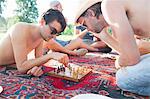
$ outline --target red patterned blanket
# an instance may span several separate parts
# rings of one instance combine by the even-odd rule
[[[86,77],[83,81],[79,82],[80,83],[65,80],[49,76],[46,73],[40,77],[36,77],[19,73],[16,69],[5,67],[0,66],[0,84],[4,89],[2,93],[0,93],[0,98],[28,98],[26,99],[31,98],[36,99],[40,98],[65,99],[69,99],[74,96],[80,94],[92,93],[99,94],[114,98],[125,99],[135,99],[133,98],[143,99],[147,98],[148,99],[148,97],[139,96],[139,95],[128,92],[123,91],[119,88],[117,86],[115,82],[115,74],[116,70],[114,66],[114,61],[116,60],[110,59],[109,54],[106,55],[98,53],[88,53],[88,55],[81,57],[75,57],[71,56],[70,58],[70,62],[81,66],[86,67],[93,69],[94,72]],[[46,69],[45,67],[45,71],[47,71]]]

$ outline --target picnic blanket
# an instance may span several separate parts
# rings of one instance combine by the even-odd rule
[[[2,93],[0,93],[0,98],[14,98],[23,99],[21,98],[30,99],[28,98],[35,99],[43,98],[46,99],[48,98],[53,99],[69,99],[74,96],[81,94],[91,93],[103,95],[113,98],[124,99],[148,99],[148,97],[146,97],[135,94],[128,92],[126,92],[122,90],[116,85],[115,78],[116,68],[115,70],[114,64],[115,60],[110,58],[109,56],[110,54],[93,53],[89,53],[85,56],[79,57],[70,56],[70,63],[73,63],[79,65],[83,67],[87,67],[93,69],[93,73],[89,74],[91,75],[86,76],[84,80],[80,82],[74,82],[53,77],[49,76],[46,72],[49,70],[47,68],[43,69],[45,70],[45,74],[44,74],[40,77],[36,77],[29,75],[24,74],[20,74],[16,69],[8,67],[4,67],[0,66],[0,84],[4,89]]]

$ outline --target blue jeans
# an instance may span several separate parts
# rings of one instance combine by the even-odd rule
[[[82,39],[84,43],[85,43],[89,45],[93,44],[95,42],[93,40],[89,39]]]
[[[117,85],[122,89],[126,91],[128,91],[139,94],[139,95],[150,96],[150,54],[146,54],[146,55],[141,56],[141,61],[137,64],[133,66],[130,66],[122,68],[117,71],[116,76]]]
[[[70,43],[70,41],[65,41],[57,39],[54,40],[64,47]]]

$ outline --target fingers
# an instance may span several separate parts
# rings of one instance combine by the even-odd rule
[[[31,69],[27,71],[27,74],[30,75],[31,73]]]
[[[43,71],[41,67],[38,67],[36,66],[34,67],[27,72],[27,74],[31,74],[35,76],[41,76],[43,73]]]
[[[39,68],[38,66],[33,74],[35,76],[41,76],[43,73],[43,69],[42,71],[41,65]]]
[[[64,63],[62,64],[67,65],[69,62],[69,58],[67,54],[60,53],[56,52],[54,52],[50,54],[54,57],[52,58],[60,62],[60,63]]]
[[[63,63],[66,67],[69,62],[69,57],[65,54],[61,59],[59,62]]]

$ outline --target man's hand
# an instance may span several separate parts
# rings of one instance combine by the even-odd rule
[[[107,35],[106,34],[108,27],[107,27],[103,28],[103,30],[101,32],[97,33],[90,31],[90,33],[92,33],[95,38],[96,36],[96,38],[101,40],[101,38],[105,38],[103,37]]]
[[[38,67],[39,66],[36,66],[27,71],[27,75],[28,74],[36,76],[41,76],[43,73],[42,66]]]
[[[59,62],[64,64],[66,67],[69,62],[69,58],[67,54],[65,54],[57,52],[51,52],[53,53],[49,53],[50,57],[55,60],[59,61]]]

